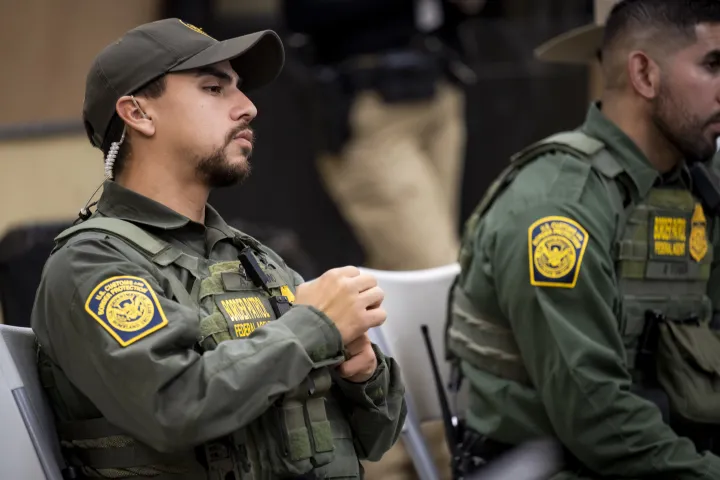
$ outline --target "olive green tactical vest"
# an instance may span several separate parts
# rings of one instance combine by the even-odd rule
[[[472,237],[479,221],[502,191],[510,184],[522,167],[544,154],[560,152],[588,160],[605,181],[609,200],[620,217],[613,254],[622,301],[616,312],[626,351],[627,365],[636,382],[644,382],[643,376],[635,364],[639,343],[650,311],[657,320],[711,322],[711,303],[706,294],[712,256],[708,235],[707,220],[700,203],[689,191],[675,188],[653,188],[641,204],[626,206],[620,186],[624,172],[602,143],[578,131],[556,135],[533,145],[512,158],[511,163],[492,185],[467,224],[460,260],[462,270],[466,271],[473,254]],[[452,292],[452,303],[446,331],[446,349],[450,354],[483,371],[524,384],[530,383],[509,324],[478,310],[460,288],[463,280],[460,276]]]
[[[125,477],[130,472],[155,479],[206,478],[210,480],[245,479],[259,480],[299,476],[322,466],[333,477],[356,477],[358,463],[354,450],[335,448],[332,432],[344,432],[344,438],[351,438],[351,431],[336,400],[330,395],[331,381],[329,370],[326,366],[312,371],[310,376],[244,429],[199,447],[209,466],[209,472],[197,472],[197,465],[188,462],[188,453],[162,454],[142,445],[102,419],[59,425],[58,430],[68,463],[80,468],[87,476],[112,478]],[[290,308],[288,300],[293,301],[293,278],[263,252],[256,240],[237,231],[235,242],[240,247],[248,247],[266,277],[265,286],[258,286],[238,261],[214,263],[206,259],[193,257],[128,222],[109,218],[93,218],[60,234],[55,241],[59,244],[83,232],[101,232],[119,237],[151,260],[170,283],[173,295],[178,302],[201,313],[199,346],[202,351],[212,350],[223,341],[244,339],[256,329],[279,316],[272,303],[278,300]],[[41,350],[40,365],[41,377],[55,408],[62,408],[70,395],[57,396],[54,392],[75,390]],[[171,264],[187,270],[196,278],[190,293],[170,268]]]

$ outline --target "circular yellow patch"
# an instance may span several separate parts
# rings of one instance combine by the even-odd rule
[[[550,279],[556,279],[564,277],[570,273],[575,266],[577,259],[576,249],[572,243],[567,237],[555,234],[542,239],[535,250],[534,255],[534,264],[537,271],[544,276]]]
[[[148,325],[153,319],[155,312],[155,308],[152,301],[145,295],[141,293],[133,291],[126,291],[115,294],[107,303],[106,313],[107,319],[114,329],[129,332],[137,331]]]

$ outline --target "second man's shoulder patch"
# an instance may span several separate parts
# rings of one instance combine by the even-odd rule
[[[539,219],[528,228],[528,242],[530,277],[530,283],[534,286],[574,288],[576,284],[588,240],[588,233],[579,223],[566,217],[558,216],[550,216]]]

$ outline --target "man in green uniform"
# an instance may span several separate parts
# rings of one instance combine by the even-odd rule
[[[468,433],[461,447],[487,461],[523,441],[546,436],[557,438],[566,451],[565,470],[555,478],[720,479],[720,339],[715,329],[720,315],[720,271],[715,260],[720,246],[715,192],[702,165],[713,156],[720,131],[720,1],[624,0],[614,8],[607,22],[602,51],[605,85],[601,102],[592,105],[581,128],[550,137],[519,153],[489,191],[468,223],[460,260],[462,271],[454,288],[447,340],[449,353],[469,383]]]
[[[44,271],[31,322],[39,342],[39,371],[54,410],[69,477],[185,479],[361,478],[359,459],[377,460],[396,442],[405,417],[404,389],[396,363],[368,341],[367,330],[384,322],[383,295],[374,278],[351,267],[330,270],[308,285],[271,250],[232,228],[206,203],[211,188],[236,183],[248,174],[253,135],[250,123],[258,112],[243,92],[271,82],[281,70],[284,54],[278,36],[267,30],[218,43],[200,29],[173,18],[139,26],[102,51],[96,59],[87,78],[84,119],[89,139],[106,154],[106,183],[95,213],[81,212],[83,222],[62,233]]]

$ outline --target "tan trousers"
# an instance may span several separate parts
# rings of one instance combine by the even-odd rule
[[[379,462],[362,461],[365,471],[365,480],[417,480],[419,476],[414,467],[411,459],[402,441],[399,441],[387,452]],[[452,476],[450,467],[451,457],[446,444],[443,421],[430,421],[422,424],[421,429],[430,453],[437,468],[441,480],[451,480]]]
[[[387,104],[374,92],[362,92],[355,100],[350,113],[351,138],[339,156],[324,155],[318,159],[318,168],[327,190],[354,231],[366,254],[366,267],[388,270],[410,270],[437,267],[456,261],[459,247],[458,231],[460,187],[464,155],[465,133],[463,96],[458,89],[447,84],[440,84],[435,98],[411,103]]]

